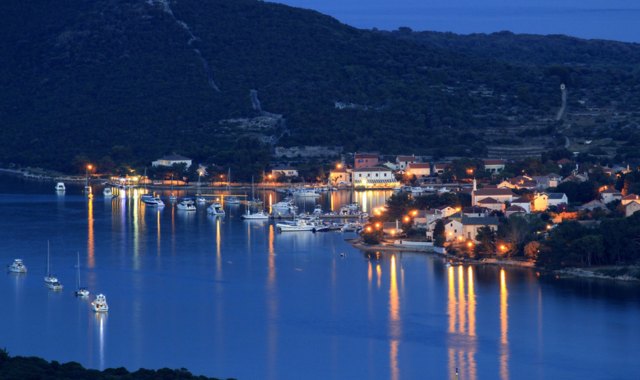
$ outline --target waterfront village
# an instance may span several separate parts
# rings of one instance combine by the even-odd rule
[[[537,158],[497,159],[453,158],[436,160],[411,154],[393,156],[373,153],[336,154],[323,160],[291,162],[265,169],[255,180],[257,189],[271,189],[290,195],[349,189],[356,191],[384,190],[393,192],[385,206],[357,213],[362,219],[355,223],[360,237],[353,243],[364,249],[433,251],[447,254],[461,260],[472,260],[549,268],[581,267],[604,268],[601,273],[611,277],[640,278],[640,243],[640,169],[625,163],[602,162],[566,151],[552,151]],[[234,189],[246,188],[248,182],[231,181],[232,171],[226,168],[196,164],[192,159],[174,153],[154,160],[146,175],[135,174],[133,170],[127,175],[107,177],[113,186],[147,186],[152,189],[224,187]],[[104,180],[93,165],[86,166],[87,178]],[[345,211],[353,216],[353,209]]]

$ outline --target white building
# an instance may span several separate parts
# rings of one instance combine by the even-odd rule
[[[406,168],[406,173],[410,175],[414,175],[417,178],[425,177],[430,176],[431,172],[431,168],[429,163],[409,163]]]
[[[602,201],[606,204],[618,200],[622,200],[622,194],[618,191],[614,189],[606,189],[600,193]]]
[[[355,169],[353,170],[352,175],[353,183],[355,187],[368,188],[374,188],[387,187],[392,188],[399,185],[393,172],[389,168],[376,166],[374,167],[370,167]]]
[[[514,194],[510,189],[506,188],[484,188],[472,191],[472,205],[477,205],[480,200],[488,198],[492,198],[502,203],[508,202],[512,202]]]
[[[413,163],[417,163],[418,159],[413,155],[400,155],[396,157],[396,170],[403,170],[407,169],[408,165]]]
[[[163,157],[157,160],[152,162],[152,167],[170,167],[176,164],[185,164],[188,169],[192,164],[192,159],[176,154],[172,154]]]
[[[533,209],[536,211],[544,211],[553,206],[558,206],[562,204],[568,204],[568,199],[565,193],[546,193],[535,193],[533,201]]]
[[[280,168],[275,168],[271,170],[271,174],[276,178],[280,176],[292,178],[293,177],[297,177],[299,174],[297,170],[297,169],[286,167],[278,167]]]
[[[493,174],[499,173],[504,170],[505,166],[505,160],[497,159],[485,159],[484,161],[483,159],[484,166],[484,170]]]

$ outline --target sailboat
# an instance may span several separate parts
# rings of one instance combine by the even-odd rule
[[[259,199],[256,203],[256,200],[254,191],[254,187],[253,176],[252,178],[252,200],[247,202],[246,211],[241,217],[246,220],[264,220],[269,219],[269,215],[262,210],[256,213],[251,213],[251,208],[252,204],[255,205],[259,205],[263,203]]]
[[[201,191],[201,173],[199,168],[198,171],[198,176],[197,189],[196,200],[197,204],[206,204],[206,198],[203,197]]]
[[[224,202],[229,205],[235,205],[240,204],[240,200],[235,196],[228,196],[224,198]],[[227,193],[230,194],[231,173],[229,167],[228,172],[227,181],[228,179],[227,186]]]
[[[171,203],[175,203],[177,200],[177,196],[175,195],[173,185],[174,187],[174,176],[172,173],[171,179],[171,183],[170,194],[169,199]]]
[[[255,197],[254,178],[252,175],[251,186],[251,190],[252,190],[251,194],[251,198],[248,202],[248,205],[253,205],[255,206],[260,205],[263,203],[262,200],[259,199]]]
[[[77,271],[77,288],[74,294],[78,297],[88,297],[90,293],[88,289],[83,287],[81,287],[80,274],[80,270],[79,251],[77,254],[77,263],[76,267]]]
[[[50,243],[48,240],[47,245],[47,274],[44,278],[44,282],[47,284],[58,283],[58,279],[54,276],[51,275],[50,268]]]

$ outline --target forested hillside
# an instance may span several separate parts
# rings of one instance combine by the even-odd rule
[[[604,47],[623,52],[631,59],[640,55],[638,45],[607,42],[592,44],[552,37],[538,37],[535,44],[552,52],[514,51],[508,46],[519,43],[517,38],[494,35],[480,37],[481,42],[452,36],[425,38],[405,32],[387,33],[355,29],[316,12],[252,0],[86,0],[34,1],[7,0],[0,2],[0,139],[0,165],[31,165],[71,172],[88,159],[105,168],[142,165],[167,152],[178,152],[204,162],[223,164],[233,161],[266,163],[273,145],[341,145],[346,151],[375,150],[387,153],[407,152],[442,155],[485,155],[487,144],[513,143],[485,136],[483,130],[505,128],[534,128],[550,125],[549,133],[556,131],[553,117],[560,103],[559,86],[568,76],[585,96],[596,95],[615,81],[627,83],[612,102],[598,95],[599,106],[626,111],[638,89],[638,68],[600,53]],[[548,60],[561,45],[579,45],[581,61]],[[544,142],[553,145],[559,142],[557,136]],[[633,114],[622,122],[633,123]],[[619,72],[609,68],[623,64]]]

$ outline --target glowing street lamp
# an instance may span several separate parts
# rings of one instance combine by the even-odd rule
[[[410,218],[409,216],[405,216],[403,219],[405,223],[409,223],[410,222]]]

